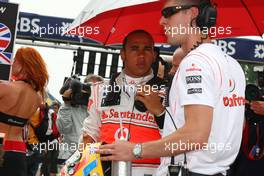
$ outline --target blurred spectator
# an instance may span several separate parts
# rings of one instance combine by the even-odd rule
[[[99,76],[100,75],[88,74],[84,80],[85,83],[95,83],[104,81],[103,77]]]
[[[51,135],[54,137],[49,141],[48,142],[49,146],[44,157],[43,163],[41,169],[41,173],[45,176],[54,176],[58,173],[57,164],[57,160],[59,152],[59,145],[58,140],[59,134],[56,123],[57,118],[57,114],[60,106],[58,102],[54,101],[49,110],[48,117],[49,115],[49,126],[46,135]]]
[[[255,113],[246,113],[246,115],[249,114],[253,117],[246,117],[244,125],[243,136],[240,151],[235,161],[232,165],[231,170],[232,171],[230,176],[262,176],[263,174],[264,156],[264,101],[250,101],[252,102],[248,102],[250,106],[250,109]]]
[[[153,72],[154,76],[156,76],[162,79],[166,79],[168,75],[169,68],[169,64],[165,61],[164,61],[160,55],[160,49],[158,47],[154,47],[154,53],[155,61],[153,62],[151,67],[152,67]]]
[[[81,131],[83,124],[84,119],[89,115],[87,111],[87,104],[85,105],[81,105],[77,104],[73,106],[71,103],[72,94],[72,90],[71,87],[69,87],[65,90],[61,92],[64,100],[64,102],[60,108],[58,114],[57,122],[56,122],[58,129],[58,130],[62,136],[62,144],[60,148],[58,159],[60,164],[63,164],[78,148],[79,139],[81,135]],[[85,80],[84,83],[89,83],[94,82],[98,80],[103,81],[102,77],[94,75],[88,75]],[[65,84],[64,86],[61,90],[65,89]]]
[[[171,76],[175,76],[174,75],[178,69],[179,66],[182,60],[185,56],[186,55],[182,49],[183,48],[177,48],[174,53],[173,56],[172,62],[172,66],[169,72],[170,77]]]
[[[40,109],[38,109],[35,113],[30,119],[30,124],[32,124],[28,126],[29,134],[27,142],[27,151],[26,155],[27,169],[27,175],[30,176],[35,176],[39,167],[39,165],[42,161],[43,157],[43,152],[42,155],[39,149],[39,141],[34,131],[33,127],[40,125],[40,117],[39,119],[40,113]]]
[[[264,117],[264,101],[253,101],[250,103],[250,107],[256,114],[263,115]]]

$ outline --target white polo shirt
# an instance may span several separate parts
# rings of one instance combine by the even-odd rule
[[[244,115],[245,93],[245,77],[242,69],[237,61],[226,54],[216,45],[206,43],[201,45],[191,52],[183,59],[175,76],[174,77],[169,97],[170,103],[170,107],[167,108],[171,114],[173,119],[176,124],[177,128],[181,128],[185,124],[184,111],[184,106],[196,104],[213,107],[213,117],[210,135],[208,141],[208,146],[202,150],[187,152],[187,166],[190,171],[202,174],[206,174],[210,175],[218,173],[225,173],[225,171],[229,169],[230,164],[234,161],[239,151],[242,135],[242,131]],[[166,114],[163,135],[166,136],[176,131],[175,130],[172,121],[167,112]],[[167,174],[167,167],[171,161],[171,157],[162,158],[160,167],[156,175],[162,176]],[[175,163],[179,162],[183,162],[183,154],[175,156]],[[183,150],[185,146],[181,146]]]

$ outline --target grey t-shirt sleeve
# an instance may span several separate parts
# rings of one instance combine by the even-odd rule
[[[58,115],[58,117],[56,121],[56,124],[58,128],[58,131],[62,134],[66,134],[71,132],[72,128],[72,123],[73,125],[72,118],[72,113],[71,106],[66,104],[63,104],[59,110]]]

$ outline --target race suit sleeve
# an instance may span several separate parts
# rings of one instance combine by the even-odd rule
[[[58,115],[58,119],[57,117],[56,123],[58,130],[61,134],[66,134],[71,133],[72,129],[72,123],[73,125],[72,118],[72,113],[71,106],[67,104],[64,103],[59,110]]]
[[[82,132],[83,132],[83,136],[89,135],[95,142],[99,141],[100,135],[101,119],[100,114],[98,110],[99,104],[98,100],[100,99],[98,93],[99,95],[99,86],[97,85],[91,87],[91,95],[89,99],[88,108],[89,116],[84,120]]]
[[[182,61],[178,75],[178,80],[177,82],[179,87],[180,93],[179,91],[180,97],[180,104],[181,106],[194,104],[205,105],[212,107],[215,107],[216,103],[216,97],[220,95],[221,91],[220,92],[221,82],[221,76],[219,68],[215,62],[211,59],[201,55],[197,55],[193,54],[188,56]]]

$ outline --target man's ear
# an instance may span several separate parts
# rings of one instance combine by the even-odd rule
[[[193,7],[190,9],[191,15],[190,14],[191,20],[193,19],[197,19],[197,18],[199,14],[199,9],[197,7]],[[191,21],[196,23],[194,24],[197,25],[196,22],[196,21],[197,20]]]
[[[199,14],[199,9],[196,7],[192,7],[191,10],[193,16],[191,17],[196,18]]]
[[[125,58],[125,50],[123,49],[121,49],[120,54],[121,58],[123,61],[124,63],[126,59]]]

